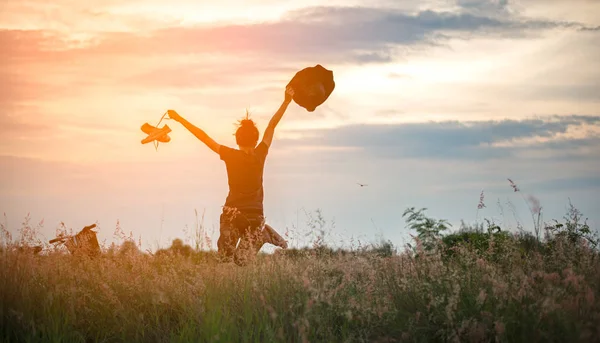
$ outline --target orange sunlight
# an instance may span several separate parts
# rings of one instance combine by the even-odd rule
[[[600,68],[600,0],[303,0],[0,0],[0,315],[0,342],[243,342],[540,341],[541,336],[564,342],[597,341],[600,336]]]
[[[236,148],[236,123],[248,110],[261,138],[273,139],[274,171],[269,182],[283,182],[274,187],[294,206],[313,196],[299,183],[317,179],[317,170],[334,175],[359,170],[350,164],[368,158],[396,161],[402,167],[412,164],[397,161],[422,158],[424,165],[444,166],[444,158],[481,160],[520,157],[542,150],[545,158],[565,151],[579,156],[592,154],[598,131],[594,117],[600,104],[597,94],[597,64],[591,58],[600,52],[594,18],[586,12],[595,5],[587,3],[578,10],[554,3],[549,10],[535,3],[522,12],[500,1],[413,2],[317,1],[234,0],[208,1],[111,0],[88,3],[59,0],[49,3],[40,0],[4,1],[0,13],[0,72],[3,83],[0,104],[5,110],[0,116],[5,143],[0,146],[5,165],[21,166],[10,172],[10,178],[28,186],[28,196],[36,192],[23,169],[37,163],[47,176],[39,187],[61,198],[60,188],[76,193],[87,189],[99,193],[112,185],[129,194],[158,178],[172,206],[184,191],[188,206],[213,206],[229,185],[217,146]],[[301,69],[319,65],[333,72],[335,91],[312,112],[292,101],[274,131],[272,122],[285,98],[285,87]],[[361,163],[363,175],[346,174],[344,178],[362,178],[379,169],[381,161]],[[68,175],[79,173],[77,168],[95,170],[86,176],[102,185],[77,179],[78,185],[70,185]],[[157,124],[163,114],[171,108],[187,121],[186,126],[168,118]],[[555,21],[560,12],[571,13],[577,22]],[[305,93],[324,94],[320,84]],[[289,198],[288,186],[303,194]],[[462,180],[467,188],[484,181]],[[290,173],[301,179],[282,181]],[[158,207],[160,200],[142,199]],[[567,179],[564,169],[554,177]],[[210,188],[206,195],[199,196],[200,189]],[[528,18],[521,13],[548,17]],[[547,118],[559,115],[558,124]],[[11,195],[16,189],[6,181]],[[512,153],[510,149],[535,150]],[[526,126],[520,132],[510,126]],[[514,164],[506,162],[507,174]],[[564,119],[574,113],[582,117]],[[572,146],[556,147],[568,141]],[[66,164],[59,172],[56,164]]]

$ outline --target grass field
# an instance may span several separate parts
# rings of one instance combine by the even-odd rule
[[[322,245],[309,249],[293,249],[271,255],[261,254],[247,267],[217,263],[214,252],[202,252],[175,246],[155,255],[140,252],[131,241],[116,249],[106,249],[100,258],[79,258],[59,251],[41,255],[15,250],[16,243],[6,243],[0,255],[0,339],[4,342],[600,342],[600,261],[597,249],[584,240],[558,233],[544,242],[529,236],[509,234],[499,229],[433,237],[423,233],[441,223],[431,220],[414,226],[420,234],[414,247],[397,250],[389,244],[351,250],[333,250]],[[418,224],[418,216],[411,219]]]

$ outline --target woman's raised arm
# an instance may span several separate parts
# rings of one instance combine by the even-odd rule
[[[172,110],[168,110],[168,114],[170,119],[174,120],[182,124],[189,131],[212,150],[219,155],[221,145],[216,142],[201,129],[195,126],[179,115],[176,111]]]
[[[274,114],[265,130],[262,141],[264,143],[270,148],[274,134],[275,128],[281,119],[292,99],[294,92],[291,87],[286,87],[285,97],[283,102],[277,112]]]

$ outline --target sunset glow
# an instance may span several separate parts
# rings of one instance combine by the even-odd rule
[[[454,222],[472,215],[471,206],[484,188],[502,199],[511,194],[507,185],[500,186],[508,176],[518,179],[529,191],[546,196],[548,216],[560,217],[568,197],[575,197],[597,227],[599,221],[598,180],[600,141],[599,2],[582,0],[567,2],[473,0],[469,1],[300,1],[242,0],[207,1],[111,0],[86,4],[75,1],[8,0],[0,4],[0,79],[2,83],[0,124],[4,143],[0,146],[2,207],[13,229],[28,212],[39,219],[46,218],[48,236],[60,220],[77,228],[98,221],[103,229],[99,235],[110,240],[110,227],[118,220],[149,245],[178,236],[193,219],[194,209],[206,209],[208,225],[216,224],[228,188],[223,162],[180,125],[169,120],[171,141],[158,146],[140,144],[142,123],[156,124],[166,110],[174,109],[221,144],[235,148],[235,124],[249,109],[261,135],[283,99],[285,86],[298,70],[320,64],[334,72],[335,90],[326,102],[311,113],[292,103],[278,126],[265,171],[265,206],[275,227],[290,227],[300,208],[322,208],[327,215],[341,219],[339,234],[373,236],[371,218],[379,218],[385,234],[395,239],[406,236],[398,212],[408,206],[423,202]],[[553,181],[577,185],[578,189],[553,188]],[[370,184],[368,188],[352,189],[360,179]]]

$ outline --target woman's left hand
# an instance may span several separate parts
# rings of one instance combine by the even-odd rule
[[[294,91],[292,87],[291,86],[287,86],[285,91],[285,95],[284,102],[289,104],[292,100],[294,95]]]

